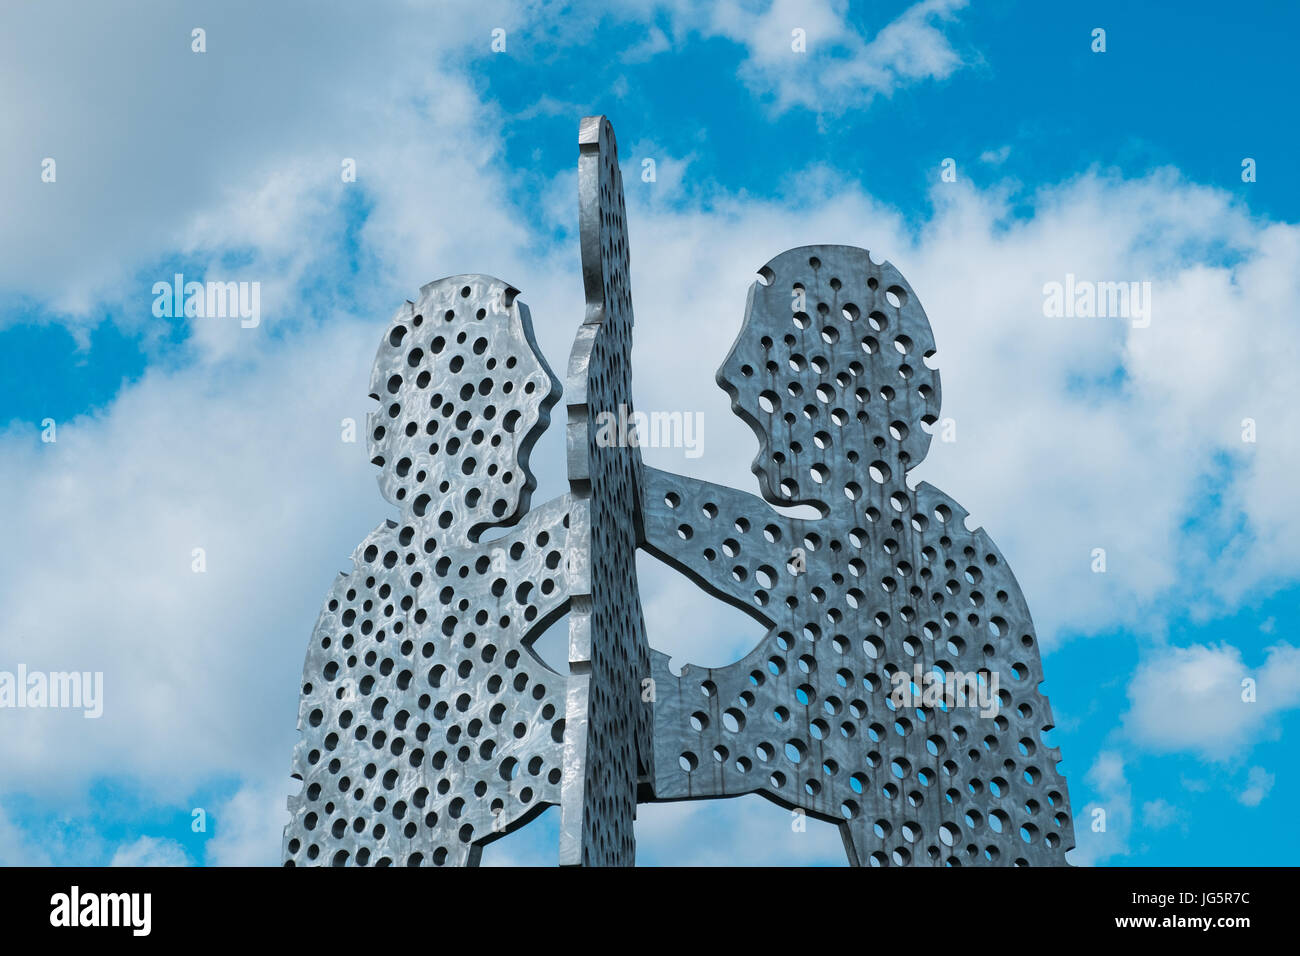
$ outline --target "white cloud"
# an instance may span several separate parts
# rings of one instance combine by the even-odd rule
[[[13,548],[0,558],[8,609],[0,659],[43,670],[103,671],[103,717],[87,721],[79,711],[10,711],[0,751],[8,788],[20,780],[29,792],[77,787],[94,775],[126,771],[148,780],[160,800],[181,799],[213,772],[287,771],[297,711],[293,698],[311,625],[331,576],[346,566],[352,547],[385,515],[362,444],[342,443],[340,421],[351,416],[364,426],[371,330],[342,322],[278,344],[248,345],[244,361],[150,372],[101,414],[60,424],[57,444],[39,444],[26,430],[3,436],[0,485],[11,498],[2,520],[6,540],[28,542],[41,556]],[[191,571],[194,548],[205,550],[206,573]]]
[[[991,149],[983,151],[979,157],[981,162],[991,165],[1000,165],[1006,161],[1010,156],[1011,148],[1009,145],[1004,145],[997,149]]]
[[[1269,648],[1261,666],[1248,669],[1238,648],[1225,644],[1216,646],[1196,645],[1186,648],[1161,648],[1144,659],[1130,681],[1128,692],[1130,706],[1122,721],[1127,737],[1142,747],[1159,752],[1188,751],[1216,761],[1242,760],[1259,740],[1277,735],[1277,715],[1300,705],[1300,648],[1282,643]],[[1242,681],[1254,681],[1252,700],[1252,689]]]
[[[1154,830],[1160,830],[1174,825],[1181,822],[1184,818],[1183,812],[1175,805],[1164,799],[1159,799],[1145,802],[1142,806],[1142,822],[1144,827]]]
[[[1238,797],[1239,802],[1246,806],[1256,807],[1268,796],[1275,782],[1275,775],[1257,766],[1249,769],[1247,787]]]
[[[495,141],[481,133],[501,128],[497,112],[471,93],[461,65],[488,50],[491,28],[547,18],[540,8],[519,13],[505,0],[442,4],[434,15],[424,4],[392,4],[381,17],[365,5],[340,5],[312,13],[306,30],[302,4],[269,5],[237,0],[190,12],[162,0],[149,0],[123,10],[82,2],[74,13],[33,4],[9,11],[0,45],[7,74],[23,81],[0,83],[0,110],[7,118],[0,140],[0,176],[7,182],[6,217],[24,227],[6,230],[0,244],[0,289],[62,311],[79,332],[97,321],[99,302],[120,303],[118,321],[133,329],[150,322],[148,283],[136,283],[136,274],[181,253],[209,263],[218,278],[292,287],[314,260],[323,239],[337,242],[335,205],[346,187],[387,197],[384,182],[406,175],[401,192],[437,203],[443,248],[475,247],[508,224],[494,209],[501,197],[469,186]],[[207,30],[207,53],[192,53],[189,34],[197,15]],[[343,157],[357,159],[358,183],[345,187],[339,174]],[[232,250],[254,256],[239,269],[224,269],[219,256]],[[40,182],[40,160],[48,155],[57,162],[57,182]],[[277,314],[292,308],[275,296]]]
[[[637,859],[639,865],[706,866],[811,865],[846,866],[847,859],[838,828],[830,823],[800,817],[756,795],[727,799],[639,805],[636,823]],[[484,848],[483,866],[554,866],[558,850],[558,808],[551,807],[540,819]]]
[[[4,808],[0,806],[0,866],[48,866],[52,864],[48,852],[17,824],[10,819]]]
[[[909,7],[868,39],[850,22],[848,4],[842,0],[775,0],[765,6],[728,0],[714,7],[709,24],[697,23],[679,8],[678,17],[707,35],[721,35],[746,47],[746,58],[738,74],[755,92],[772,95],[775,110],[784,111],[797,106],[824,113],[839,113],[850,107],[860,110],[876,95],[890,96],[899,87],[923,80],[946,78],[962,65],[962,59],[941,28],[968,0],[924,0]],[[806,52],[796,52],[794,30],[802,30]]]
[[[207,865],[224,866],[271,866],[280,865],[282,834],[289,817],[285,802],[285,787],[268,784],[257,785],[251,784],[243,787],[208,817],[209,830],[216,831],[206,844],[204,861]]]
[[[1130,835],[1133,823],[1133,803],[1132,788],[1126,777],[1123,756],[1114,751],[1100,751],[1084,779],[1099,798],[1081,807],[1074,803],[1076,849],[1066,855],[1072,865],[1091,866],[1101,864],[1114,857],[1128,855]]]
[[[754,794],[737,798],[640,805],[636,827],[638,861],[678,866],[737,866],[770,865],[776,860],[785,865],[846,865],[847,858],[837,825],[794,814]]]
[[[192,865],[183,847],[175,841],[147,836],[141,836],[131,843],[123,846],[115,852],[109,865],[115,867],[178,867]]]
[[[748,50],[746,75],[756,84],[774,83],[781,103],[809,105],[824,94],[840,109],[859,89],[887,93],[906,81],[949,74],[959,61],[935,25],[965,0],[929,0],[913,5],[869,42],[847,24],[845,4],[826,0],[778,0],[759,14],[732,1],[708,18],[695,6],[650,1],[618,7],[578,2],[556,18],[544,4],[521,6],[502,0],[440,4],[435,17],[422,3],[394,4],[378,17],[365,5],[341,5],[302,28],[302,7],[237,0],[203,9],[208,52],[190,51],[193,15],[161,0],[150,0],[124,11],[84,2],[73,15],[36,4],[13,11],[0,38],[0,58],[23,83],[0,83],[0,110],[6,117],[0,160],[9,221],[23,223],[0,238],[0,290],[61,312],[84,344],[105,302],[116,305],[117,321],[134,331],[150,325],[148,284],[169,275],[176,254],[191,257],[215,279],[259,281],[267,287],[269,320],[293,313],[292,291],[320,259],[322,237],[332,246],[341,226],[336,204],[344,188],[361,192],[377,204],[366,228],[419,236],[422,252],[434,247],[452,275],[499,245],[523,242],[520,224],[505,214],[506,194],[499,177],[482,170],[495,160],[505,116],[474,93],[463,67],[490,53],[491,30],[505,25],[510,39],[507,55],[528,62],[540,49],[581,45],[602,19],[615,18],[648,25],[646,56],[668,48],[655,19],[666,14],[678,30],[730,37]],[[791,59],[789,21],[848,54],[811,71]],[[340,162],[355,158],[359,179],[349,187],[340,182]],[[576,111],[543,94],[530,112]],[[41,182],[41,161],[48,156],[57,163],[57,182]],[[220,258],[231,250],[253,256],[235,267]],[[403,261],[380,261],[400,277]],[[805,89],[805,76],[816,76],[819,89]],[[416,210],[434,212],[434,218],[413,219]]]
[[[632,143],[619,143],[620,160],[625,178],[625,192],[639,188],[647,198],[657,203],[665,204],[682,199],[684,180],[695,156],[676,157],[669,155],[662,146],[650,140],[643,139]],[[652,173],[654,178],[651,182],[644,178]],[[653,160],[653,168],[647,165],[646,160]]]

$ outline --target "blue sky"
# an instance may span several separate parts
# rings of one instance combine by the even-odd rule
[[[331,577],[385,512],[362,447],[338,441],[338,420],[365,415],[368,364],[390,311],[426,281],[467,270],[498,274],[522,288],[552,367],[562,367],[579,311],[574,140],[579,115],[605,112],[615,124],[627,186],[638,331],[635,389],[639,407],[702,410],[709,438],[699,462],[663,449],[651,463],[749,489],[752,440],[711,380],[735,332],[753,270],[784,248],[817,241],[859,244],[900,267],[927,306],[958,442],[935,445],[918,474],[952,494],[996,540],[1018,575],[1046,648],[1044,664],[1080,840],[1074,861],[1105,865],[1290,864],[1300,844],[1287,812],[1299,785],[1292,755],[1300,690],[1294,611],[1300,596],[1300,525],[1289,493],[1300,454],[1295,421],[1300,198],[1294,165],[1300,145],[1283,103],[1296,85],[1294,4],[1263,4],[1236,18],[1207,3],[723,3],[712,12],[642,0],[613,12],[594,5],[400,4],[350,5],[146,4],[111,19],[88,4],[17,5],[0,18],[0,164],[14,192],[0,250],[0,482],[8,501],[0,667],[103,669],[109,696],[102,720],[2,712],[0,862],[275,862],[305,642]],[[747,797],[718,804],[643,808],[638,828],[642,862],[843,863],[837,835],[827,826],[792,835],[787,812]],[[702,598],[647,559],[643,589],[652,641],[701,664],[732,660],[757,638],[749,621]],[[262,282],[263,320],[257,329],[153,316],[151,286],[176,274]],[[1152,327],[1043,317],[1041,286],[1064,275],[1154,283]],[[552,813],[486,852],[487,862],[551,860]],[[539,501],[563,491],[560,428],[538,445]],[[189,570],[192,547],[205,547],[211,568],[201,580]],[[1107,548],[1107,573],[1091,572],[1091,548]],[[1257,702],[1240,702],[1240,678],[1257,680]],[[357,159],[357,183],[339,181],[342,158]],[[189,49],[194,26],[207,29],[207,53]],[[39,181],[45,156],[58,160],[56,183]],[[44,418],[58,422],[58,443],[39,441]],[[790,50],[791,29],[807,31],[807,53]],[[1106,809],[1106,833],[1089,831],[1093,808]],[[506,52],[490,52],[493,28],[506,29]],[[1245,417],[1259,423],[1257,442],[1240,440]],[[1243,158],[1257,161],[1257,182],[1242,182]],[[945,158],[956,160],[957,182],[940,181]],[[1092,52],[1094,28],[1106,30],[1106,52]]]

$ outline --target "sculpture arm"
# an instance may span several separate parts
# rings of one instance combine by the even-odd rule
[[[786,597],[794,591],[796,580],[788,568],[794,548],[803,547],[804,522],[779,515],[761,498],[721,485],[681,476],[646,466],[641,487],[642,524],[640,546],[691,578],[709,593],[745,611],[769,628],[784,616],[779,609]]]

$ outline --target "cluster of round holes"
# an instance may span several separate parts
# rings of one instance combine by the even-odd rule
[[[380,484],[386,497],[402,508],[404,516],[432,519],[443,532],[473,538],[486,526],[507,522],[527,506],[528,473],[526,455],[558,394],[558,385],[528,344],[522,317],[512,302],[513,290],[498,282],[474,278],[472,286],[455,277],[426,287],[419,303],[401,314],[378,354],[372,379],[372,395],[381,406],[370,418],[368,441],[372,461],[384,469]]]
[[[955,504],[933,489],[909,489],[902,477],[923,455],[938,406],[938,380],[928,363],[930,332],[919,307],[887,267],[870,266],[865,282],[797,249],[765,266],[748,323],[720,377],[761,437],[764,491],[820,506],[822,520],[775,517],[743,494],[652,473],[646,535],[734,605],[746,605],[772,628],[757,648],[733,666],[712,669],[706,686],[692,687],[689,669],[680,679],[682,700],[699,695],[688,726],[672,726],[673,710],[657,711],[656,737],[682,757],[659,774],[660,796],[667,798],[758,790],[848,828],[858,862],[885,865],[1011,862],[1060,863],[1073,838],[1063,779],[1040,749],[1046,706],[1035,683],[1038,650],[1014,580],[982,533],[968,531]],[[1006,836],[991,832],[989,820],[1004,826]],[[890,823],[883,836],[871,821]]]
[[[285,857],[288,864],[437,865],[468,862],[481,840],[530,817],[539,806],[559,802],[566,704],[564,680],[544,665],[525,643],[560,614],[567,599],[563,561],[569,524],[568,503],[561,499],[534,510],[505,537],[477,545],[476,532],[527,507],[527,450],[555,392],[549,374],[528,343],[530,335],[502,284],[475,279],[435,282],[392,328],[375,364],[384,409],[375,417],[371,443],[386,494],[404,506],[400,521],[387,521],[362,544],[354,571],[338,580],[318,624],[307,656],[300,702],[304,740],[296,752],[294,771],[303,781],[286,835]]]
[[[759,433],[766,494],[790,502],[821,502],[833,508],[840,493],[851,503],[863,501],[862,464],[871,463],[871,479],[882,486],[897,481],[925,456],[930,434],[920,426],[936,422],[939,406],[938,374],[927,362],[934,354],[928,320],[892,267],[875,265],[863,252],[837,253],[834,262],[793,249],[765,265],[745,323],[746,337],[739,341],[719,376]]]
[[[642,619],[631,582],[636,581],[634,515],[638,482],[632,456],[596,442],[589,445],[586,474],[569,474],[589,483],[591,498],[602,503],[591,508],[590,557],[593,599],[589,606],[570,613],[590,616],[590,631],[605,638],[591,643],[591,671],[608,679],[593,679],[588,690],[585,759],[594,768],[586,777],[584,803],[592,810],[584,819],[583,863],[628,865],[634,861],[633,796],[626,783],[636,777],[635,741],[646,712],[641,701],[640,683],[650,671],[649,651],[637,637]],[[583,193],[584,244],[600,249],[601,301],[588,300],[588,306],[600,306],[604,316],[601,332],[582,362],[575,350],[574,364],[585,365],[588,422],[597,422],[602,411],[616,413],[620,405],[630,401],[628,377],[632,340],[627,244],[622,184],[609,126],[602,121],[596,168],[583,176],[585,182],[598,181],[597,194]],[[730,758],[723,747],[697,753],[664,755],[665,762],[718,761]],[[673,535],[690,536],[689,524],[680,521]],[[589,223],[598,224],[599,236],[585,233]]]

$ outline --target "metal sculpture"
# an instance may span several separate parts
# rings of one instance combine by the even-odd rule
[[[291,800],[283,855],[292,864],[474,864],[488,839],[509,832],[561,800],[567,683],[531,652],[531,644],[569,605],[567,562],[573,503],[567,496],[528,511],[533,486],[527,458],[561,389],[535,345],[528,311],[511,286],[489,276],[451,277],[429,284],[393,318],[372,371],[371,394],[382,406],[368,417],[368,445],[384,497],[399,510],[399,518],[377,527],[353,553],[354,572],[339,577],[317,623],[305,664],[293,772],[304,786]],[[486,543],[477,540],[487,528],[519,523],[517,530]]]
[[[763,498],[643,466],[635,443],[597,441],[597,420],[630,411],[631,301],[623,194],[612,127],[604,117],[588,117],[580,125],[580,237],[586,309],[568,369],[568,495],[529,511],[533,481],[527,458],[561,390],[534,341],[529,313],[513,287],[484,275],[457,276],[426,285],[393,319],[373,368],[369,444],[383,494],[400,512],[362,541],[319,617],[304,670],[294,774],[304,785],[291,800],[283,853],[286,864],[477,864],[483,846],[559,804],[561,865],[631,865],[636,803],[759,794],[785,807],[838,823],[854,865],[1062,864],[1074,836],[1059,751],[1042,743],[1052,724],[1031,617],[1010,569],[984,531],[965,528],[966,511],[927,482],[909,489],[904,476],[925,456],[941,398],[930,325],[912,289],[894,267],[850,246],[789,249],[764,266],[750,291],[743,327],[717,378],[761,444],[753,466]],[[757,648],[728,667],[671,672],[666,655],[648,648],[636,581],[635,549],[644,548],[769,629]],[[539,634],[569,612],[569,673],[557,674],[531,651]],[[771,505],[813,505],[821,519],[790,519]],[[504,536],[480,542],[487,529],[513,526]]]
[[[749,655],[727,667],[670,672],[666,655],[654,652],[656,800],[729,796],[753,792],[839,825],[851,864],[1061,863],[1073,840],[1065,783],[1056,768],[1060,752],[1044,747],[1040,734],[1052,725],[1030,615],[1010,569],[985,532],[965,528],[966,511],[928,482],[909,489],[903,476],[925,457],[940,404],[939,375],[926,363],[935,351],[930,325],[913,291],[896,269],[851,246],[813,246],[789,250],[766,264],[750,290],[744,326],[716,378],[761,443],[753,468],[767,503],[815,506],[822,519],[786,518],[756,496],[647,468],[642,487],[644,546],[714,595],[759,619],[770,630]]]

